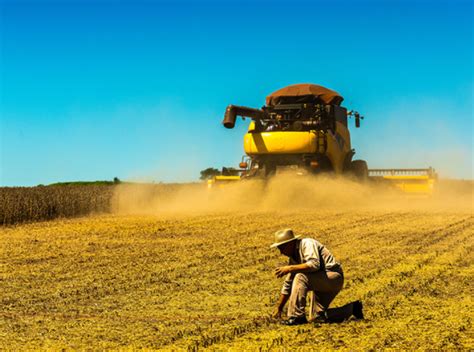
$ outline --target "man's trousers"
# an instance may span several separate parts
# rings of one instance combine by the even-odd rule
[[[320,271],[315,272],[297,273],[293,279],[290,297],[288,303],[288,317],[301,317],[305,316],[306,299],[308,291],[313,291],[316,305],[316,315],[324,315],[331,320],[340,321],[349,318],[353,312],[352,303],[342,307],[328,310],[330,304],[341,290],[343,286],[344,280],[342,272]]]

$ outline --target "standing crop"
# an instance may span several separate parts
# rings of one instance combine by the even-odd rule
[[[0,188],[0,225],[9,225],[18,223],[49,220],[61,217],[72,217],[88,215],[94,213],[99,213],[110,212],[111,207],[110,203],[114,186],[98,185],[63,185],[59,186],[19,187],[4,187]]]

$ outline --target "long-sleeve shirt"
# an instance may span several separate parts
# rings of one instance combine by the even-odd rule
[[[289,257],[289,265],[306,264],[311,268],[311,272],[322,270],[329,271],[342,271],[341,265],[335,259],[329,250],[322,244],[316,240],[311,238],[304,238],[297,241],[296,248],[297,258]],[[296,273],[289,273],[286,277],[282,288],[281,293],[285,295],[290,295],[292,283]]]

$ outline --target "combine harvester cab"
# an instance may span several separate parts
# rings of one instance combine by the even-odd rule
[[[369,169],[369,179],[381,183],[393,186],[407,194],[418,195],[432,195],[438,178],[437,174],[432,167],[425,169]]]
[[[296,174],[316,174],[324,172],[330,172],[337,174],[354,171],[352,157],[355,153],[351,146],[350,135],[348,127],[348,116],[353,116],[356,121],[356,127],[359,127],[361,116],[357,113],[348,112],[341,104],[343,98],[336,92],[321,86],[310,84],[297,84],[280,89],[267,96],[265,105],[259,109],[233,105],[229,105],[226,110],[223,122],[224,127],[233,129],[238,116],[251,119],[248,130],[243,139],[243,145],[248,161],[248,167],[241,167],[241,179],[256,178],[266,179],[285,170],[297,170]],[[221,181],[218,175],[210,184]],[[359,176],[367,178],[367,166],[364,175]]]

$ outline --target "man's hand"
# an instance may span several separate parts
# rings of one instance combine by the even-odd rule
[[[280,267],[276,269],[275,270],[275,274],[278,278],[282,277],[291,272],[292,268],[292,266],[282,266],[284,267]]]
[[[272,315],[273,318],[276,319],[281,319],[281,316],[282,312],[280,308],[278,307],[276,307],[273,312]]]

